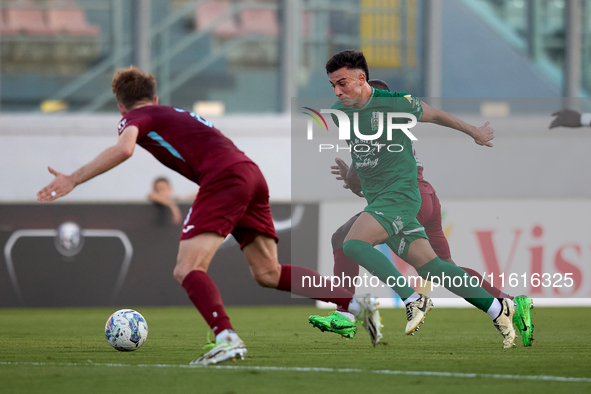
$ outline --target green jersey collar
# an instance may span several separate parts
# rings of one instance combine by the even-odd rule
[[[366,103],[361,107],[360,106],[359,110],[362,110],[369,106],[371,102],[374,97],[375,93],[375,88],[372,87],[372,92]]]

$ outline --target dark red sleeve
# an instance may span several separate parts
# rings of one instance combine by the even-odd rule
[[[139,140],[148,134],[151,130],[151,119],[148,115],[144,114],[133,113],[133,112],[125,115],[118,125],[118,133],[120,136],[124,129],[130,126],[136,126],[139,131],[138,135],[137,140]]]

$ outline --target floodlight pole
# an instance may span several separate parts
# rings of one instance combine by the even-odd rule
[[[150,34],[151,18],[151,0],[136,0],[135,5],[136,12],[135,31],[135,47],[136,53],[135,60],[136,66],[146,72],[150,72],[151,48]]]
[[[582,60],[581,54],[582,50],[582,40],[581,36],[582,28],[582,7],[581,0],[570,0],[566,2],[565,13],[566,41],[564,69],[563,95],[564,99],[564,108],[579,109],[578,97],[580,97],[581,74]]]
[[[2,36],[0,33],[0,87],[1,85],[1,76],[2,66],[1,49],[1,42]],[[0,90],[0,112],[1,110],[1,97],[2,99],[1,91],[1,87]]]
[[[527,0],[527,49],[530,60],[535,61],[541,58],[543,51],[543,28],[542,11],[541,9],[543,5],[539,0]]]
[[[297,96],[297,72],[299,65],[299,47],[301,43],[301,38],[299,33],[300,27],[300,0],[282,0],[282,21],[283,29],[281,51],[281,80],[281,110],[285,113],[290,113],[291,109],[291,98]]]
[[[425,52],[424,56],[425,62],[424,72],[425,80],[425,96],[430,99],[429,104],[436,108],[440,108],[440,100],[442,92],[441,83],[442,56],[441,51],[442,41],[441,37],[442,33],[441,9],[442,5],[440,0],[425,0],[425,47]]]
[[[125,66],[123,53],[125,31],[124,33],[124,24],[125,26],[123,11],[123,5],[121,0],[111,0],[111,13],[112,23],[111,32],[113,45],[113,49],[115,56],[114,69]]]

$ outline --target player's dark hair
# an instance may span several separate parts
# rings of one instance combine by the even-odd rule
[[[388,86],[385,81],[377,79],[373,79],[368,81],[368,84],[373,87],[379,90],[391,91],[390,90]]]
[[[114,74],[112,82],[112,89],[119,103],[129,110],[133,108],[138,102],[146,100],[150,101],[154,101],[156,90],[156,80],[153,74],[147,74],[137,67],[131,66],[129,68],[119,69]]]
[[[358,69],[362,71],[365,75],[367,82],[369,79],[369,71],[368,67],[367,62],[362,52],[354,50],[344,50],[333,55],[327,62],[325,67],[327,74],[329,74],[342,68],[345,67],[348,69]]]

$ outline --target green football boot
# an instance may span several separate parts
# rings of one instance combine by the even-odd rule
[[[533,307],[533,300],[525,295],[514,297],[515,311],[513,318],[514,325],[517,327],[517,330],[522,338],[522,342],[525,347],[530,346],[533,340],[533,332],[534,328],[531,316],[531,310]]]
[[[328,316],[324,317],[316,315],[309,316],[309,323],[323,332],[326,331],[333,332],[339,334],[345,338],[353,338],[358,330],[356,324],[340,313],[334,311]]]

